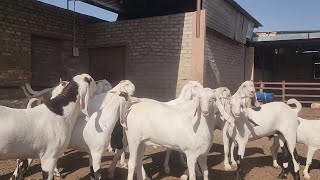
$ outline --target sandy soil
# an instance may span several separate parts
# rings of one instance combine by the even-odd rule
[[[276,179],[281,170],[272,168],[272,163],[271,154],[269,149],[272,143],[267,137],[262,139],[248,143],[247,146],[244,160],[242,165],[244,178],[247,180],[256,180],[254,179],[265,180]],[[183,173],[185,169],[179,162],[178,154],[173,152],[170,163],[171,169],[171,175],[166,175],[163,170],[162,165],[165,155],[164,148],[156,148],[148,147],[145,154],[144,166],[149,177],[153,179],[173,180],[178,179]],[[86,153],[68,150],[65,156],[59,159],[58,163],[58,167],[62,174],[63,178],[67,180],[82,179],[89,179],[88,156]],[[234,171],[225,171],[223,164],[223,149],[221,131],[215,131],[215,139],[208,160],[209,173],[210,179],[223,180],[234,179]],[[15,167],[15,160],[8,160],[6,161],[0,161],[0,180],[5,180],[9,179]],[[320,167],[319,165],[320,153],[316,152],[313,158],[310,175],[315,179],[319,179],[320,175]],[[41,170],[39,161],[35,161],[30,168],[27,174],[27,179],[41,179]],[[300,155],[299,159],[300,163],[300,173],[302,178],[302,172],[305,164],[307,148],[303,145],[297,145],[298,154]],[[113,157],[113,153],[107,152],[102,160],[102,167],[105,175]],[[120,168],[120,166],[116,169],[115,176],[115,180],[126,180],[127,169]],[[19,106],[23,107],[26,101],[24,99],[23,102],[16,102]],[[282,153],[279,153],[278,162],[281,163]],[[7,102],[2,103],[0,100],[0,104],[9,103],[5,105],[14,106],[14,105]],[[291,173],[288,179],[293,179]]]
[[[258,179],[261,180],[266,180],[275,179],[281,170],[272,168],[272,164],[271,155],[269,150],[271,143],[267,137],[262,139],[248,143],[242,166],[245,179],[252,180]],[[170,165],[172,169],[170,175],[166,175],[163,171],[162,165],[165,155],[164,148],[156,148],[148,147],[145,154],[144,166],[149,177],[153,179],[159,179],[168,180],[179,179],[185,169],[179,162],[177,153],[173,153],[171,157]],[[58,167],[62,174],[64,179],[68,180],[79,179],[89,179],[88,156],[86,153],[78,152],[70,150],[58,162]],[[210,179],[225,180],[234,179],[234,171],[229,171],[231,172],[224,171],[223,160],[223,149],[221,131],[215,131],[215,142],[212,147],[210,155],[208,157],[208,163]],[[15,167],[15,160],[9,160],[7,161],[0,161],[0,179],[3,180],[9,179]],[[41,179],[41,171],[39,161],[35,161],[31,166],[27,174],[27,179]],[[310,174],[314,179],[318,179],[320,175],[319,165],[320,153],[316,152],[314,156]],[[299,160],[301,164],[300,168],[301,176],[302,178],[302,173],[305,163],[305,158],[307,150],[304,145],[298,145]],[[107,152],[102,160],[102,165],[105,175],[113,157],[113,153]],[[127,169],[125,169],[118,167],[115,173],[115,180],[126,180]],[[279,163],[281,160],[282,154],[280,152],[278,159]],[[292,179],[291,174],[288,179]]]

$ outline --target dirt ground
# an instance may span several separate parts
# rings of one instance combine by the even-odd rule
[[[244,179],[249,180],[256,180],[254,179],[265,180],[276,179],[281,170],[273,168],[271,154],[269,149],[272,142],[267,137],[253,142],[248,142],[245,155],[242,165]],[[158,148],[148,147],[145,154],[144,166],[149,177],[158,180],[170,180],[179,179],[185,169],[180,163],[177,152],[172,154],[170,163],[171,171],[170,175],[165,174],[162,167],[165,155],[164,148]],[[80,179],[84,180],[89,178],[88,156],[86,153],[68,150],[64,156],[58,160],[58,167],[64,179],[69,180]],[[209,175],[210,179],[223,180],[234,179],[234,171],[225,171],[223,164],[223,149],[221,131],[217,130],[215,133],[214,143],[209,154],[208,159]],[[15,168],[15,160],[8,160],[6,161],[0,161],[0,180],[8,180]],[[320,175],[320,153],[316,152],[313,158],[310,175],[315,179],[319,179]],[[27,179],[41,179],[41,170],[39,161],[34,161],[27,174]],[[297,148],[299,156],[300,168],[300,174],[302,179],[302,173],[305,163],[307,150],[306,146],[298,144]],[[107,152],[102,160],[102,168],[105,176],[113,157],[113,153]],[[118,166],[115,173],[115,180],[125,180],[127,175],[127,169],[123,169]],[[279,165],[282,158],[282,154],[280,151],[278,158]],[[293,179],[291,173],[287,179]],[[19,106],[23,106],[24,102],[22,103],[18,102]],[[13,106],[12,104],[8,103],[7,106]],[[6,103],[0,102],[0,104],[5,104]],[[313,116],[312,114],[307,117]]]

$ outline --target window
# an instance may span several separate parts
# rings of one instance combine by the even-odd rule
[[[313,60],[313,79],[320,79],[320,56],[316,56],[318,57],[314,57]]]

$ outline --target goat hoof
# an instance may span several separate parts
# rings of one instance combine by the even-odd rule
[[[287,175],[282,169],[282,172],[278,175],[278,179],[283,179],[281,180],[286,179],[287,179]]]
[[[231,165],[230,164],[226,164],[224,165],[225,167],[225,171],[231,171],[232,169]]]
[[[273,167],[277,169],[279,169],[281,167],[277,164],[279,163],[273,163]]]
[[[235,161],[231,161],[232,166],[237,167],[237,162]]]
[[[185,175],[183,175],[179,178],[182,180],[187,180],[188,178],[188,176],[184,174]]]

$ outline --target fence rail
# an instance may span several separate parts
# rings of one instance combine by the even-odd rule
[[[274,99],[279,100],[279,99],[284,102],[291,98],[294,98],[298,100],[302,103],[305,104],[320,103],[320,83],[315,83],[293,82],[288,82],[284,81],[280,82],[268,82],[258,81],[260,82],[255,82],[256,88],[258,90],[261,92],[269,92],[274,94]]]

